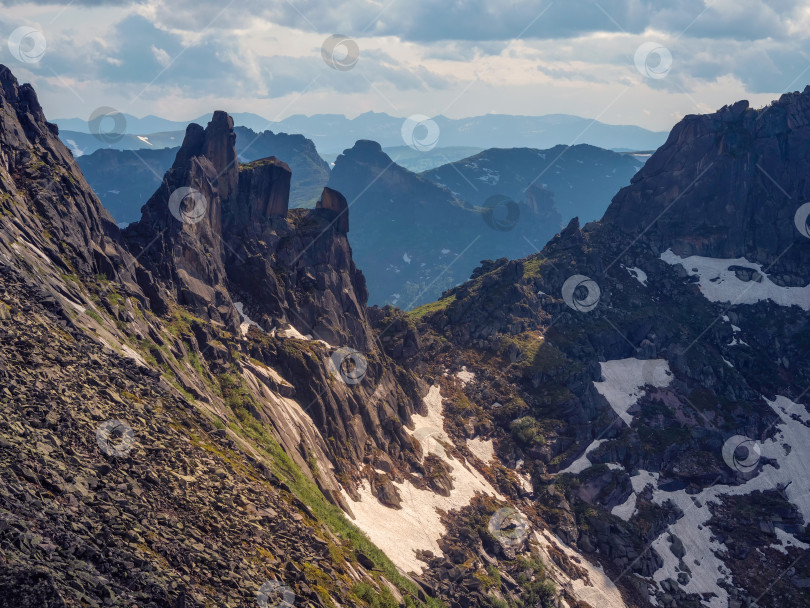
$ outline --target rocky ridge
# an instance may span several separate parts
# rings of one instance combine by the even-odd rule
[[[370,350],[362,277],[352,265],[336,192],[325,193],[326,208],[288,213],[289,169],[274,158],[240,167],[233,149],[232,124],[226,114],[216,114],[208,130],[192,125],[184,146],[140,224],[122,234],[91,192],[54,126],[47,123],[30,85],[21,85],[2,67],[1,114],[0,315],[3,424],[0,455],[3,459],[0,606],[132,605],[155,606],[254,606],[268,587],[284,584],[303,606],[421,604],[429,599],[348,523],[334,503],[341,504],[337,475],[349,489],[370,452],[388,452],[406,459],[413,442],[398,450],[397,430],[418,395],[417,383],[380,354],[368,351],[368,384],[355,388],[340,381],[341,368],[328,368],[336,347],[298,332],[295,327]],[[183,223],[168,211],[169,188],[194,188],[205,196],[205,221]],[[298,271],[275,280],[271,265],[254,269],[268,274],[244,276],[236,256],[272,255]],[[247,287],[263,278],[278,297],[275,306],[293,303],[283,316]],[[196,209],[194,196],[173,209],[182,218]],[[330,275],[328,287],[308,273],[316,268]],[[223,285],[231,285],[246,300],[237,304]],[[264,328],[244,321],[251,313]],[[227,239],[243,248],[229,253]],[[288,318],[295,312],[313,321]]]
[[[398,329],[380,338],[403,366],[428,373],[471,374],[475,378],[450,392],[449,416],[456,445],[491,439],[497,455],[496,477],[520,471],[532,480],[520,508],[532,509],[569,545],[599,561],[609,576],[622,586],[627,605],[700,606],[771,606],[807,604],[808,564],[801,559],[807,549],[809,516],[801,453],[808,437],[807,390],[810,373],[804,354],[810,329],[803,290],[788,301],[780,290],[808,285],[804,261],[810,242],[799,223],[802,173],[810,92],[787,94],[768,108],[753,110],[743,101],[711,115],[685,118],[639,174],[615,198],[602,221],[581,226],[575,219],[538,254],[522,260],[486,261],[465,284],[444,293],[441,300],[398,317]],[[400,349],[410,331],[419,335],[420,353],[409,355]],[[789,198],[772,184],[766,193],[766,173],[783,181]],[[745,297],[757,285],[768,283],[757,297]]]

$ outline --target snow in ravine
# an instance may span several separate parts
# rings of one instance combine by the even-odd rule
[[[477,457],[484,465],[488,464],[495,460],[495,453],[494,444],[492,439],[484,439],[477,437],[472,439],[468,439],[466,442],[467,447],[473,455]]]
[[[384,549],[396,566],[404,572],[421,572],[425,564],[416,559],[416,550],[429,550],[438,556],[443,556],[438,541],[447,531],[441,520],[440,511],[447,512],[467,506],[476,493],[486,494],[507,502],[471,464],[448,456],[443,444],[451,441],[444,431],[444,405],[439,386],[432,386],[424,400],[428,414],[412,416],[415,428],[411,435],[420,440],[424,450],[439,457],[452,468],[453,489],[447,498],[428,490],[420,490],[407,481],[401,484],[395,483],[402,499],[401,509],[392,509],[385,506],[374,496],[367,481],[359,488],[360,500],[355,502],[344,492],[344,497],[355,515],[354,523],[376,544]],[[569,588],[576,598],[606,608],[626,608],[619,591],[606,574],[546,530],[536,532],[534,536],[550,575],[560,585]],[[552,547],[565,553],[587,572],[587,579],[573,579],[562,569],[555,566],[549,552]],[[491,442],[480,441],[473,453],[479,458],[490,458]]]
[[[448,511],[467,506],[477,492],[505,500],[474,467],[448,456],[442,443],[450,440],[443,431],[444,415],[441,393],[438,386],[433,386],[424,400],[428,411],[426,416],[413,415],[415,430],[411,434],[421,441],[424,451],[435,454],[452,468],[453,488],[450,496],[445,497],[428,490],[420,490],[407,481],[401,484],[395,483],[402,499],[401,509],[391,509],[385,506],[373,495],[367,481],[359,490],[362,500],[355,502],[346,494],[346,499],[356,517],[355,522],[375,544],[386,549],[386,553],[399,568],[406,572],[411,571],[420,572],[424,564],[416,559],[415,552],[419,549],[432,551],[436,556],[443,554],[436,541],[447,532],[440,518],[439,510]]]
[[[580,456],[566,468],[559,471],[558,474],[562,474],[566,473],[577,474],[592,466],[593,463],[589,460],[588,455],[590,453],[604,443],[608,441],[607,439],[596,439],[586,449],[584,453]]]

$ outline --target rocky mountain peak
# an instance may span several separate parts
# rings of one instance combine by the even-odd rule
[[[238,195],[234,197],[225,212],[231,220],[239,224],[262,222],[274,217],[285,217],[288,211],[292,173],[288,165],[274,156],[240,166],[238,173]]]
[[[362,139],[355,142],[353,147],[345,150],[338,157],[335,162],[336,169],[339,163],[345,163],[350,161],[356,163],[364,163],[375,164],[384,166],[388,165],[391,161],[390,157],[383,151],[381,145],[375,141]]]
[[[102,274],[129,283],[129,274],[128,255],[119,245],[119,232],[111,217],[101,205],[84,179],[71,153],[58,137],[58,127],[47,121],[34,89],[28,84],[20,84],[7,67],[0,65],[0,230],[7,238],[0,242],[0,250],[6,249],[9,256],[21,256],[38,264],[46,263],[70,273]]]
[[[49,135],[58,136],[58,127],[54,124],[46,121],[43,111],[33,87],[29,83],[19,84],[16,78],[6,66],[0,64],[0,107],[10,106],[16,114],[26,136],[33,139],[44,136],[46,130]],[[2,131],[6,131],[5,127]]]
[[[805,179],[810,167],[810,156],[795,151],[806,149],[810,141],[810,90],[810,86],[801,93],[789,93],[762,109],[752,109],[746,100],[731,104],[712,114],[687,116],[674,127],[665,145],[659,149],[633,179],[631,184],[616,194],[603,219],[630,234],[639,234],[657,250],[671,249],[680,256],[698,255],[717,258],[741,258],[770,267],[782,285],[806,285],[810,278],[810,241],[795,228],[793,219],[800,206],[810,198],[810,183]]]
[[[228,199],[235,192],[238,179],[238,162],[235,147],[234,120],[224,111],[215,111],[205,130],[205,147],[203,155],[211,161],[217,172],[217,182],[219,194],[222,199]]]

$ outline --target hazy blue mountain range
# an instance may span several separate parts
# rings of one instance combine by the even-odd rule
[[[524,199],[526,188],[533,184],[539,184],[553,192],[557,207],[565,223],[575,216],[584,222],[598,220],[606,210],[613,195],[628,183],[644,162],[637,158],[588,145],[564,146],[560,145],[546,150],[523,148],[504,149],[498,148],[485,150],[471,157],[424,172],[422,176],[439,185],[446,187],[460,198],[470,203],[481,204],[494,195],[502,195],[518,201]]]
[[[291,167],[290,207],[314,207],[325,184],[345,194],[351,207],[352,227],[349,237],[357,264],[367,277],[371,304],[392,303],[407,309],[437,299],[443,291],[466,280],[482,259],[529,256],[574,216],[588,222],[600,218],[615,193],[629,182],[643,162],[634,157],[586,145],[539,150],[526,148],[504,149],[437,148],[421,154],[403,146],[384,149],[376,142],[361,140],[336,158],[332,168],[318,155],[313,142],[300,135],[257,133],[244,127],[235,127],[236,149],[242,163],[273,154]],[[117,222],[125,224],[139,219],[141,208],[158,187],[166,170],[170,168],[178,148],[157,150],[100,150],[76,159],[88,181]],[[454,158],[470,149],[474,154],[466,158]],[[514,202],[493,204],[500,197]],[[419,167],[432,168],[419,174]]]
[[[584,143],[609,149],[634,150],[654,150],[664,143],[667,132],[654,132],[632,125],[611,125],[573,115],[557,114],[542,116],[522,116],[489,114],[483,116],[455,119],[440,116],[433,118],[439,130],[438,146],[445,147],[461,146],[482,148],[499,147],[520,147],[549,148],[559,144],[570,145]],[[404,141],[402,131],[404,119],[383,113],[368,112],[351,119],[339,114],[294,115],[277,122],[266,120],[255,114],[243,113],[234,115],[235,124],[257,131],[271,130],[275,132],[300,133],[313,141],[322,154],[338,153],[352,146],[356,140],[367,139],[377,141],[385,148],[412,143]],[[140,118],[124,114],[126,121],[125,134],[146,136],[153,144],[157,133],[168,134],[179,142],[188,123],[151,116]],[[55,120],[62,131],[62,139],[72,138],[87,154],[100,147],[111,147],[119,149],[150,147],[148,143],[127,135],[115,143],[104,143],[98,140],[95,149],[92,141],[81,138],[73,133],[90,133],[88,121],[77,118]],[[204,116],[188,122],[204,123],[208,118]]]
[[[349,239],[355,261],[366,277],[370,304],[394,304],[406,310],[435,300],[447,289],[466,280],[482,260],[525,255],[537,250],[530,244],[545,242],[559,230],[561,221],[552,193],[538,185],[508,208],[486,210],[465,200],[448,189],[396,164],[375,141],[361,140],[337,158],[328,185],[346,195],[352,219]]]
[[[404,145],[400,146],[384,147],[383,151],[395,162],[399,165],[415,172],[422,172],[472,156],[483,151],[483,148],[462,146],[438,147],[431,150],[420,151]],[[322,158],[332,165],[340,153],[321,153]]]

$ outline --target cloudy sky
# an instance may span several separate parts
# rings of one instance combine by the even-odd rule
[[[441,114],[455,118],[490,113],[527,114],[571,113],[615,124],[633,124],[664,131],[685,114],[707,112],[744,97],[758,108],[787,90],[803,89],[810,81],[810,2],[806,0],[595,0],[351,0],[343,3],[320,0],[148,0],[129,3],[87,0],[65,3],[0,1],[0,32],[7,43],[0,46],[0,59],[22,80],[34,82],[49,118],[87,117],[100,105],[139,116],[152,114],[183,121],[217,109],[254,112],[274,121],[292,114],[385,112],[397,116]],[[350,38],[332,49],[324,42],[336,33]]]

